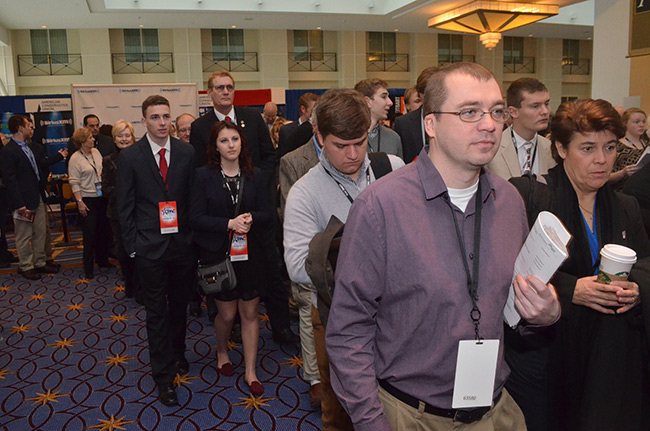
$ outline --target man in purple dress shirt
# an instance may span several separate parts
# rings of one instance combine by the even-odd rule
[[[425,126],[431,147],[422,151],[416,162],[372,184],[355,201],[348,216],[336,270],[336,286],[327,329],[327,348],[330,359],[332,385],[357,430],[526,430],[521,410],[503,387],[509,371],[503,357],[503,312],[512,279],[514,263],[528,232],[523,202],[515,189],[504,180],[482,169],[498,151],[503,125],[508,116],[501,89],[491,72],[478,64],[456,63],[435,72],[429,80],[424,97]],[[527,325],[546,326],[558,321],[560,310],[555,289],[532,276],[518,275],[515,282],[516,306]]]

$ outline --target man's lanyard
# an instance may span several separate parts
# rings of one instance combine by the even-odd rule
[[[480,178],[476,194],[474,233],[473,266],[473,271],[470,273],[463,237],[456,218],[452,204],[447,194],[446,201],[451,211],[452,218],[454,221],[457,237],[467,278],[467,286],[470,297],[472,301],[473,307],[470,313],[470,317],[474,325],[475,329],[476,340],[480,342],[479,328],[481,313],[478,306],[479,259],[482,205],[481,183]]]
[[[333,179],[351,204],[353,204],[354,200],[351,196],[347,190],[340,182],[336,180],[332,174],[326,169],[324,168],[325,172]],[[369,167],[366,171],[366,185],[370,184],[370,173]]]
[[[80,152],[86,161],[90,164],[94,171],[96,175],[96,178],[99,182],[100,178],[100,177],[97,170],[93,155],[91,150],[91,157],[89,160],[84,153],[80,151]]]
[[[233,194],[233,190],[231,188],[230,183],[227,179],[223,169],[221,169],[222,177],[223,175],[224,182],[229,191],[230,197],[232,202],[234,206],[236,206],[239,198],[239,193],[240,183],[239,178],[241,174],[241,170],[237,175],[237,177],[235,194]],[[233,177],[228,177],[231,178]]]
[[[530,171],[532,174],[537,150],[538,144],[537,146],[538,142],[535,142],[534,147],[533,154],[530,163]],[[514,131],[512,125],[510,128],[513,144],[515,148],[516,153],[518,156],[518,152],[517,141],[515,137]]]
[[[376,152],[380,152],[381,150],[381,145],[380,140],[381,142],[381,136],[380,123],[377,123],[376,127],[372,130],[376,130],[377,132],[377,148]],[[375,152],[369,144],[368,146],[369,152]]]

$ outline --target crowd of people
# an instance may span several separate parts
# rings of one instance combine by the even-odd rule
[[[112,141],[101,133],[98,116],[88,115],[66,149],[51,157],[30,140],[34,129],[30,118],[17,114],[9,120],[10,138],[0,153],[1,262],[12,260],[5,240],[5,213],[12,214],[20,272],[30,281],[60,269],[53,260],[45,212],[47,167],[67,157],[70,186],[82,219],[84,276],[92,279],[94,266],[110,267],[109,255],[118,259],[127,294],[145,307],[151,369],[162,404],[178,404],[173,378],[190,370],[185,351],[186,314],[200,315],[203,300],[215,329],[217,370],[226,377],[236,372],[228,353],[228,339],[242,340],[244,355],[243,377],[253,395],[263,395],[264,387],[256,372],[260,300],[265,304],[277,344],[300,344],[310,405],[321,410],[323,430],[613,430],[650,430],[650,240],[650,164],[645,153],[648,143],[645,112],[638,108],[623,109],[603,100],[566,101],[552,114],[548,87],[534,78],[517,79],[503,92],[493,73],[476,63],[457,63],[441,68],[427,67],[404,95],[405,112],[390,125],[389,83],[377,78],[361,80],[353,89],[330,89],[321,96],[306,92],[299,100],[299,120],[292,122],[278,116],[278,106],[269,101],[261,112],[234,104],[235,80],[227,71],[214,72],[207,82],[213,108],[199,118],[183,113],[173,121],[169,102],[163,96],[149,96],[141,106],[146,134],[137,141],[132,125],[120,119],[111,128]],[[513,274],[515,261],[530,230],[542,210],[554,213],[572,235],[567,258],[547,284],[530,274]],[[638,257],[627,279],[606,284],[597,279],[601,248],[608,243],[626,246]],[[197,268],[218,267],[228,261],[233,277],[217,291],[203,296],[197,288]],[[510,293],[522,319],[516,328],[504,324],[503,311]],[[298,315],[299,337],[290,330],[290,302]]]

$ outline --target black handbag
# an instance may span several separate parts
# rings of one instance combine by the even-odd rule
[[[197,271],[199,291],[201,295],[210,295],[234,289],[237,285],[236,275],[228,254],[222,262],[211,265],[199,265]]]
[[[200,295],[212,295],[217,293],[229,291],[235,289],[237,285],[236,275],[230,259],[230,248],[229,246],[224,261],[209,265],[203,265],[199,264],[197,271],[198,287]],[[244,182],[244,177],[241,175],[237,204],[235,210],[235,215],[238,215],[243,192]]]

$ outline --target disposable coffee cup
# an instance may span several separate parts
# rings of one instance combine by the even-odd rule
[[[628,247],[615,244],[606,244],[600,251],[600,255],[601,259],[597,279],[598,283],[609,284],[613,281],[624,281],[628,279],[632,266],[636,263],[637,259],[636,252]]]

